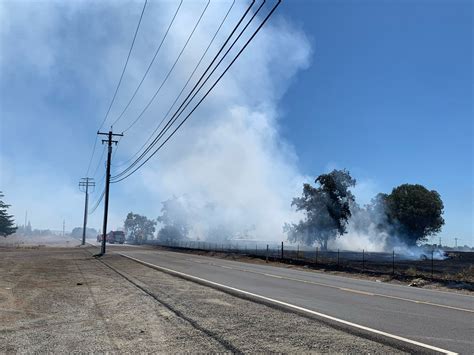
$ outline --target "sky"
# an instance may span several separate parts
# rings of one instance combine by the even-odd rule
[[[439,192],[445,204],[443,244],[474,244],[474,204],[472,74],[473,10],[471,1],[294,1],[283,1],[275,14],[187,123],[151,161],[130,178],[111,186],[110,228],[119,228],[129,211],[155,218],[160,214],[161,202],[173,196],[184,196],[197,231],[219,223],[250,229],[261,238],[280,239],[282,224],[297,218],[290,205],[292,197],[300,195],[302,182],[312,182],[318,174],[346,167],[359,183],[354,190],[359,204],[367,203],[379,192],[386,192],[403,183],[418,183]],[[143,5],[142,1],[69,1],[2,1],[0,5],[0,187],[18,223],[22,225],[26,210],[33,227],[60,230],[64,219],[68,230],[82,225],[84,195],[77,189],[78,180],[86,175],[98,128],[106,130],[122,111],[145,71],[178,5],[179,0],[149,1],[122,83],[105,125],[101,126],[124,64]],[[202,71],[248,5],[248,1],[217,1],[185,0],[149,74],[126,113],[113,128],[119,133],[129,126],[165,78],[201,14],[205,12],[175,68],[147,112],[121,139],[113,159],[112,176],[123,169],[131,155],[143,144],[169,108],[209,43],[210,49],[196,73]],[[92,205],[102,192],[104,168],[102,144],[98,140],[89,173],[96,178],[97,190],[90,196]],[[101,205],[89,218],[89,226],[100,229],[103,214]],[[228,10],[229,14],[214,42],[212,37]],[[268,12],[273,2],[269,1],[262,10]]]

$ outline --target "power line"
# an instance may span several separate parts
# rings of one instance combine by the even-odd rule
[[[175,61],[162,82],[159,87],[141,112],[136,118],[123,132],[126,132],[134,126],[143,115],[152,103],[166,82],[173,71],[176,65],[187,46],[195,31],[202,19],[210,3],[210,0],[208,1],[193,29]]]
[[[104,146],[100,157],[97,165],[92,176],[95,177],[101,164],[103,156],[104,156],[106,148],[104,147],[106,146]]]
[[[100,179],[96,179],[98,180],[100,185],[105,188],[105,184],[106,170],[105,170]],[[123,137],[121,136],[118,137],[117,148],[113,151],[112,156],[112,160],[115,156],[117,152],[119,146],[120,147],[119,143]],[[104,146],[104,151],[105,153],[106,146]]]
[[[217,59],[228,43],[232,37],[255,3],[255,0],[253,0],[244,13],[238,22],[234,27],[232,31],[215,56],[204,72],[178,108],[162,130],[160,132],[158,135],[133,163],[121,172],[112,178],[113,179],[119,178],[125,174],[133,168],[140,160],[144,158],[146,154],[150,151],[160,138],[162,134],[167,128],[169,124],[176,116],[183,106],[188,101],[188,102],[185,107],[186,108],[189,103],[192,99],[187,101],[199,85],[209,70]],[[205,83],[215,70],[218,67],[216,66],[204,83]],[[230,48],[234,45],[242,33],[241,32]],[[264,0],[261,5],[257,10],[256,14],[261,8],[265,2]],[[193,99],[202,87],[202,84],[193,97]],[[250,22],[254,19],[255,14],[244,29],[245,30]],[[222,57],[225,58],[225,57],[228,52]],[[219,63],[219,65],[222,61],[222,58]]]
[[[269,14],[232,61],[229,65],[211,87],[191,111],[179,125],[157,149],[142,163],[135,169],[130,173],[121,179],[117,180],[118,177],[123,176],[125,170],[113,178],[115,183],[123,180],[131,175],[144,165],[147,162],[159,151],[192,114],[202,102],[221,79],[228,70],[261,28],[281,2],[281,0],[279,0]],[[209,76],[179,114],[177,117],[171,119],[163,129],[158,136],[154,141],[147,149],[146,154],[171,127],[174,123],[184,111],[184,110],[194,98],[197,94],[202,88],[205,83],[209,78],[217,67],[217,65]],[[226,55],[238,39],[245,29],[254,18],[265,2],[264,0],[263,2],[257,10],[257,11],[243,30],[226,53]],[[134,163],[134,164],[138,162],[138,158]],[[224,56],[219,63],[223,60]]]
[[[167,112],[152,133],[139,149],[127,160],[114,166],[124,166],[136,157],[140,152],[149,142],[157,131],[161,125],[168,116],[176,103],[179,99],[191,80],[200,65],[205,57],[223,25],[228,17],[229,14],[235,4],[236,0],[233,0],[229,8],[217,29],[207,47],[189,76],[185,84],[173,102],[170,106]],[[118,150],[116,148],[115,152]]]
[[[81,179],[79,183],[79,187],[85,194],[85,202],[84,217],[82,235],[82,245],[85,245],[86,233],[87,226],[88,206],[89,192],[89,188],[95,188],[95,183],[92,178],[87,177],[85,178],[81,178]]]
[[[136,168],[131,172],[125,176],[117,180],[114,180],[113,183],[116,183],[122,181],[127,178],[138,170],[154,156],[169,140],[194,112],[198,107],[204,100],[217,84],[235,62],[245,49],[268,20],[280,4],[282,0],[278,0],[278,1],[271,10],[256,30],[241,49],[223,72],[200,100],[183,120],[175,129],[155,151],[144,161]]]
[[[122,81],[125,71],[127,67],[128,63],[137,35],[138,31],[140,27],[143,16],[148,0],[145,0],[140,16],[134,35],[127,57],[118,83],[115,89],[115,91],[105,116],[100,125],[98,129],[99,130],[101,129],[107,119],[112,106],[115,100],[117,93]],[[93,147],[86,174],[84,175],[88,176],[90,169],[91,164],[94,156],[97,143],[98,137],[96,136]]]
[[[122,134],[113,133],[110,129],[109,132],[98,132],[97,135],[103,135],[107,136],[107,139],[103,139],[101,143],[107,143],[108,150],[106,171],[105,190],[104,215],[103,222],[103,226],[102,231],[103,229],[101,248],[100,256],[104,255],[106,250],[106,237],[107,231],[108,209],[109,200],[110,184],[110,173],[112,154],[112,148],[113,144],[117,144],[119,142],[113,139],[115,137],[121,137],[124,135]]]
[[[93,148],[90,159],[88,165],[87,170],[85,176],[88,176],[90,170],[90,166],[91,166],[95,151],[97,142],[97,136],[94,142]]]
[[[105,187],[101,194],[98,200],[96,201],[91,209],[88,213],[89,214],[93,214],[96,210],[100,204],[105,194]]]
[[[152,59],[149,64],[147,69],[144,74],[141,80],[130,99],[120,114],[112,124],[113,127],[122,117],[128,108],[135,97],[139,90],[154,62],[169,32],[170,28],[171,28],[180,9],[183,2],[183,0],[181,0],[172,18],[171,22],[170,22],[164,35],[162,38],[160,43],[156,50]]]
[[[105,191],[105,185],[106,169],[100,179],[98,179],[100,186],[104,188],[102,195]],[[117,148],[113,151],[112,155],[112,159],[114,158],[117,152],[119,145],[118,145],[123,137],[121,136],[118,137]],[[100,200],[104,197],[102,196],[101,196],[98,203],[100,203]],[[104,151],[105,153],[106,148],[105,144],[104,147]]]
[[[110,112],[112,106],[114,102],[118,91],[120,86],[130,58],[131,54],[137,35],[138,31],[140,27],[143,16],[147,3],[148,0],[145,0],[139,20],[134,35],[125,63],[118,83],[111,101],[106,114],[100,126],[99,125],[99,130],[101,129],[107,118]]]
[[[214,68],[194,94],[190,100],[189,98],[204,77],[207,72],[215,61],[239,26],[245,17],[253,4],[252,2],[249,7],[240,20],[228,38],[218,52],[211,63],[185,99],[181,104],[172,117],[154,140],[141,155],[141,156],[134,161],[130,166],[119,174],[118,174],[113,178],[115,179],[122,176],[134,166],[151,150],[174,123],[189,105],[206,83],[225,58],[230,51],[240,38],[250,24],[254,19],[265,3],[265,0],[264,0],[248,22],[244,27],[215,67]]]

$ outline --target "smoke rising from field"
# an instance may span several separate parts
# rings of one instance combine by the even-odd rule
[[[113,186],[109,223],[112,229],[122,227],[124,216],[131,210],[155,218],[160,214],[160,202],[174,196],[185,196],[197,208],[209,204],[216,206],[212,215],[193,215],[196,231],[225,223],[239,230],[251,229],[261,238],[282,239],[282,222],[293,219],[290,200],[299,191],[303,178],[296,166],[297,158],[292,147],[283,140],[279,132],[278,122],[283,118],[278,106],[280,100],[297,74],[309,65],[311,49],[305,34],[284,19],[284,13],[279,11],[258,35],[209,97],[164,149],[138,173],[124,182]],[[38,153],[48,157],[48,164],[62,166],[63,157],[57,154],[74,142],[75,146],[67,160],[78,162],[72,174],[76,179],[84,175],[97,129],[104,116],[122,68],[142,7],[142,2],[110,1],[51,1],[42,3],[3,2],[0,7],[2,55],[0,63],[5,82],[17,83],[23,101],[11,106],[23,107],[22,117],[36,117],[40,114],[49,120],[28,118],[33,123],[27,128],[49,142],[39,146]],[[188,77],[233,2],[229,0],[211,2],[196,31],[171,75],[142,119],[121,140],[112,169],[113,175],[121,170],[120,163],[128,159],[142,144],[163,117]],[[148,2],[129,64],[107,122],[102,129],[107,129],[122,110],[139,82],[178,5],[178,1]],[[125,129],[135,118],[161,83],[177,57],[207,1],[185,1],[165,42],[138,94],[123,117],[114,127],[117,132]],[[44,206],[55,206],[50,214],[45,208],[34,207],[35,215],[47,227],[47,221],[54,221],[56,210],[60,210],[72,225],[80,225],[81,216],[77,208],[82,199],[82,193],[71,191],[66,194],[49,194],[37,199]],[[197,73],[202,72],[250,3],[237,0]],[[29,196],[13,183],[7,186],[11,197],[16,201],[28,201]],[[34,175],[49,174],[53,169],[45,164],[32,167],[27,179],[34,179]],[[63,176],[52,176],[49,183],[56,188],[71,182]],[[102,215],[99,211],[89,218],[90,225],[99,228]],[[97,190],[100,195],[103,165],[98,165]],[[94,171],[101,150],[100,141],[92,167]],[[266,13],[272,4],[268,1],[261,14]],[[255,30],[257,25],[250,25],[249,31]]]
[[[347,233],[329,242],[329,248],[334,249],[366,251],[371,252],[393,252],[407,258],[416,260],[425,257],[431,257],[431,251],[422,247],[410,245],[406,243],[404,235],[399,234],[399,229],[389,222],[385,211],[383,205],[377,205],[371,204],[360,207],[355,200],[351,207],[351,217],[348,222],[347,229]],[[444,259],[445,257],[443,252],[439,250],[435,250],[433,254],[433,259]]]
[[[112,187],[109,228],[121,228],[128,212],[133,211],[154,219],[160,214],[161,202],[176,195],[184,206],[181,211],[190,226],[189,237],[204,239],[221,234],[278,241],[287,239],[282,230],[283,223],[300,219],[291,206],[292,198],[301,194],[303,182],[312,182],[315,176],[308,177],[297,168],[298,158],[291,145],[280,134],[279,121],[293,119],[280,111],[279,103],[297,75],[310,65],[313,51],[304,33],[284,19],[284,6],[291,6],[287,1],[264,28],[199,109],[156,157],[134,176]],[[23,152],[14,159],[0,155],[3,182],[17,216],[22,216],[27,205],[35,217],[34,225],[59,228],[64,218],[70,226],[81,226],[83,196],[75,187],[77,178],[84,176],[97,129],[104,116],[123,66],[141,9],[141,3],[120,1],[50,1],[46,2],[0,2],[1,71],[6,93],[17,91],[17,101],[5,101],[6,119],[6,131],[21,131],[35,141],[34,152],[29,155]],[[120,142],[112,169],[114,175],[127,165],[119,165],[135,153],[163,117],[197,62],[233,1],[212,1],[201,23],[169,79],[146,113]],[[119,115],[139,82],[177,6],[177,1],[161,1],[148,4],[123,83],[104,129]],[[150,73],[132,104],[113,130],[122,131],[133,121],[160,84],[176,58],[206,1],[183,1],[182,9]],[[348,233],[332,242],[335,248],[382,250],[387,246],[387,236],[376,231],[375,227],[357,228],[358,216],[349,221]],[[198,72],[202,72],[249,3],[237,1]],[[88,219],[90,227],[101,228],[102,207]],[[98,164],[97,194],[91,196],[91,205],[101,192],[103,165]],[[91,166],[95,170],[100,147]],[[77,163],[65,165],[65,160]]]
[[[295,213],[290,206],[291,200],[300,190],[304,178],[296,167],[297,159],[292,147],[283,140],[279,132],[278,122],[282,117],[278,108],[278,103],[297,72],[305,68],[309,62],[311,49],[305,35],[280,19],[276,19],[261,32],[203,106],[153,162],[144,169],[140,177],[143,183],[157,199],[163,200],[177,195],[183,203],[182,211],[190,227],[189,237],[205,239],[210,232],[225,228],[234,236],[281,240],[285,238],[282,231],[282,222],[295,219]],[[203,43],[210,41],[210,32],[202,28],[198,36]],[[242,13],[245,6],[241,2],[236,13]],[[200,50],[189,52],[196,58]],[[182,35],[174,33],[173,38]]]

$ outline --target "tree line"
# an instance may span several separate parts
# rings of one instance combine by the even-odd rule
[[[181,240],[187,237],[189,230],[189,226],[185,216],[181,211],[182,207],[177,198],[173,196],[173,198],[162,202],[161,215],[154,220],[141,215],[129,212],[124,222],[124,230],[130,242],[140,244],[154,238],[157,224],[160,223],[161,227],[158,231],[156,238],[162,241],[177,240]]]
[[[443,218],[444,206],[438,191],[428,189],[420,184],[403,184],[392,189],[391,193],[378,193],[367,206],[359,206],[351,189],[356,186],[356,181],[346,169],[319,175],[315,180],[315,185],[304,184],[301,196],[293,198],[291,204],[303,217],[296,223],[284,223],[283,230],[290,242],[308,245],[317,245],[324,249],[328,249],[328,242],[347,233],[349,220],[357,231],[367,233],[371,229],[380,234],[385,233],[388,237],[387,243],[400,241],[409,246],[413,246],[440,232],[445,222]],[[124,222],[124,228],[130,242],[140,244],[155,237],[157,223],[161,225],[156,238],[162,241],[186,239],[192,226],[189,225],[188,214],[179,198],[174,197],[162,202],[161,215],[154,219],[130,212]],[[16,228],[13,216],[8,213],[9,205],[2,201],[4,196],[0,190],[0,235],[5,237],[16,232]],[[232,238],[234,233],[225,225],[217,224],[207,231],[206,240],[224,240]]]
[[[386,243],[395,245],[401,241],[408,246],[413,246],[440,232],[444,222],[443,215],[444,207],[439,193],[418,184],[403,184],[393,188],[389,194],[379,193],[366,206],[359,206],[351,189],[356,186],[356,181],[346,169],[319,175],[315,180],[315,185],[303,184],[302,196],[293,198],[291,204],[302,216],[298,223],[284,223],[283,230],[290,242],[311,246],[317,245],[324,250],[328,248],[328,242],[336,238],[344,236],[347,232],[349,222],[356,231],[367,234],[371,232],[388,235]],[[153,238],[158,222],[161,226],[156,237],[160,241],[181,240],[187,239],[190,229],[190,213],[181,199],[175,197],[162,202],[161,215],[154,220],[129,212],[124,224],[126,232],[132,242],[140,243]],[[206,240],[227,240],[234,236],[229,227],[217,223],[206,231]]]

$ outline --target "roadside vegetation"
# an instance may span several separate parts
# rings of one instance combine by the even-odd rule
[[[369,233],[369,229],[375,233],[387,235],[385,242],[389,245],[396,245],[401,242],[410,247],[415,246],[419,243],[427,241],[429,236],[433,236],[440,232],[444,222],[443,216],[444,206],[439,193],[434,190],[429,190],[420,184],[403,184],[394,188],[390,194],[379,193],[367,206],[359,206],[350,188],[356,186],[356,180],[352,178],[347,170],[333,170],[332,172],[318,176],[315,181],[316,187],[304,183],[302,196],[293,199],[292,206],[304,213],[304,218],[297,223],[285,224],[284,229],[288,236],[288,241],[295,243],[301,243],[308,246],[319,245],[322,250],[327,250],[328,241],[344,235],[347,231],[347,226],[352,217],[354,229],[363,233]]]
[[[319,175],[315,180],[315,186],[305,183],[300,197],[293,198],[290,205],[302,216],[298,222],[283,223],[283,231],[286,235],[288,242],[305,246],[318,247],[322,250],[328,250],[330,242],[350,234],[352,238],[366,235],[384,245],[379,250],[390,251],[400,246],[406,249],[410,249],[427,242],[428,238],[440,232],[445,222],[443,218],[444,208],[443,202],[438,192],[427,188],[419,184],[403,184],[393,188],[390,193],[379,193],[366,205],[359,205],[352,190],[356,187],[357,182],[346,169]],[[199,209],[191,203],[186,196],[174,197],[162,202],[161,214],[154,220],[130,211],[124,222],[124,230],[130,243],[141,244],[154,239],[164,243],[192,240],[215,242],[224,242],[232,240],[247,240],[252,239],[253,226],[236,228],[223,220],[215,219],[217,206],[206,202]],[[196,224],[203,225],[196,228]]]
[[[8,237],[7,236],[15,233],[17,229],[16,225],[15,227],[14,217],[8,213],[8,209],[10,206],[3,201],[4,194],[3,196],[3,194],[0,190],[0,235],[4,237]]]

